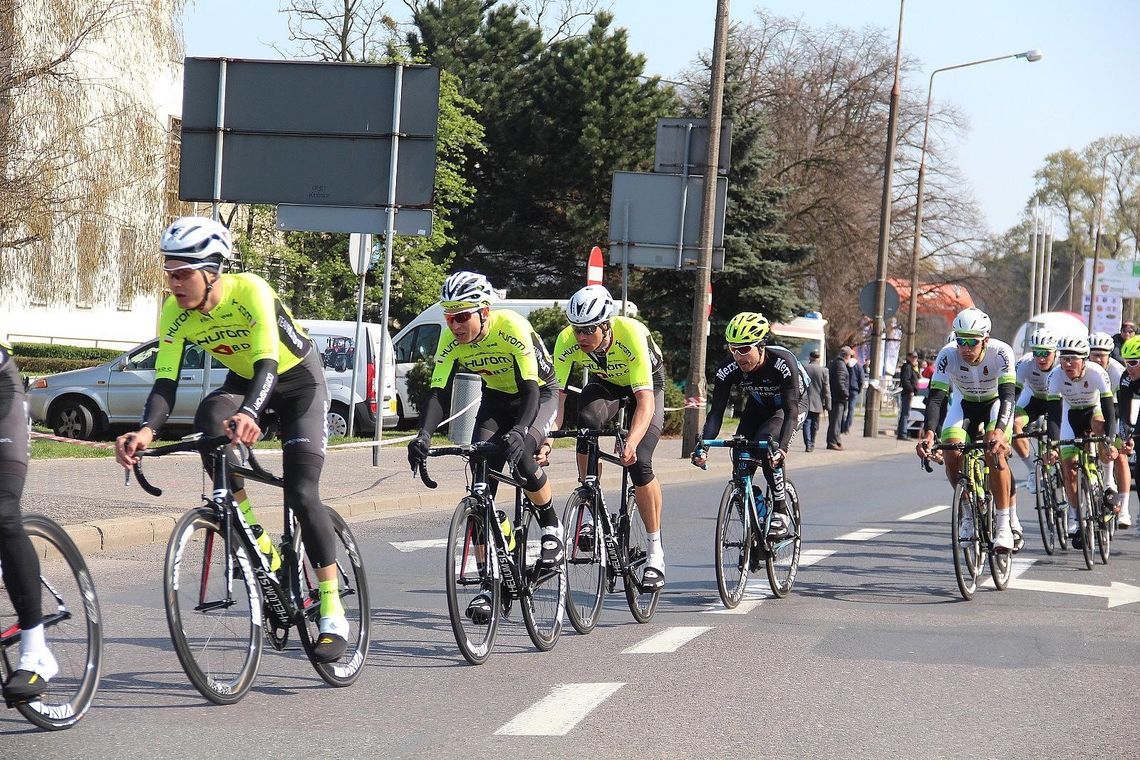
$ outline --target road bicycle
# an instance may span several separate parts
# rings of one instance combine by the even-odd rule
[[[556,644],[562,632],[562,614],[567,592],[567,581],[564,563],[548,568],[540,563],[542,531],[536,508],[523,493],[523,484],[515,473],[504,475],[489,466],[488,459],[501,452],[501,442],[486,441],[465,445],[437,447],[428,450],[428,457],[459,456],[466,460],[469,473],[468,495],[460,500],[452,516],[448,536],[445,574],[449,615],[456,642],[465,659],[474,666],[484,663],[493,649],[500,618],[509,614],[514,602],[519,602],[525,627],[535,647],[541,651],[550,651]],[[515,487],[515,505],[513,522],[496,509],[492,481]],[[490,601],[490,615],[471,611],[471,602],[481,593],[487,594]],[[418,469],[422,482],[431,489],[439,485],[429,478],[425,462]]]
[[[962,453],[961,467],[954,489],[951,519],[951,536],[955,573],[958,587],[964,599],[971,600],[974,596],[983,565],[988,560],[995,588],[1003,591],[1009,583],[1012,569],[1011,552],[995,551],[993,540],[995,535],[995,508],[990,479],[990,468],[983,453],[990,446],[984,440],[974,442],[940,443],[931,447],[930,452],[955,451]],[[966,516],[972,516],[974,529],[969,535],[962,537],[961,525]],[[922,465],[928,473],[933,471],[929,459],[922,459]]]
[[[45,637],[60,670],[49,682],[47,690],[36,699],[17,702],[4,698],[8,707],[14,707],[33,724],[47,730],[66,729],[76,724],[87,712],[93,701],[100,677],[103,648],[101,615],[94,584],[85,562],[75,543],[59,524],[42,515],[24,514],[21,520],[39,555]],[[6,589],[0,589],[0,599],[4,605],[0,610],[0,683],[7,681],[18,664],[19,645],[22,632],[17,622]]]
[[[175,651],[191,683],[207,699],[217,704],[234,704],[248,692],[258,671],[265,639],[278,651],[286,649],[291,629],[297,629],[302,647],[319,676],[331,686],[344,687],[354,683],[361,673],[369,650],[371,626],[368,587],[360,552],[349,527],[340,515],[325,505],[334,529],[339,592],[349,625],[348,648],[338,662],[322,663],[315,658],[320,614],[317,574],[306,557],[300,521],[289,507],[284,507],[279,570],[271,571],[270,558],[256,546],[262,527],[247,524],[232,493],[234,475],[281,488],[285,482],[262,468],[250,450],[240,446],[241,465],[231,463],[225,453],[232,445],[227,436],[205,437],[197,433],[174,444],[139,451],[142,457],[159,457],[181,452],[195,452],[208,458],[212,473],[212,491],[201,507],[188,511],[177,522],[167,545],[163,581],[166,616]],[[163,493],[144,478],[140,461],[133,468],[141,488],[156,497]]]
[[[1083,558],[1087,569],[1091,570],[1094,564],[1093,551],[1094,543],[1101,563],[1107,565],[1110,557],[1112,532],[1116,519],[1116,510],[1105,502],[1105,492],[1095,446],[1107,441],[1104,435],[1090,435],[1059,441],[1057,445],[1076,448],[1076,489],[1078,504],[1078,530]]]
[[[1035,427],[1013,436],[1014,439],[1031,439],[1035,441],[1034,462],[1034,471],[1036,484],[1035,503],[1043,546],[1048,555],[1053,555],[1058,545],[1062,549],[1067,549],[1068,539],[1066,528],[1066,518],[1067,504],[1060,467],[1057,463],[1046,464],[1046,454],[1057,446],[1050,438],[1048,432],[1040,427]]]
[[[757,572],[763,562],[772,592],[778,598],[785,598],[790,592],[797,574],[802,542],[800,504],[795,486],[790,480],[785,480],[787,512],[786,516],[787,536],[774,541],[768,538],[773,512],[773,500],[770,486],[761,494],[760,488],[754,484],[753,475],[759,463],[757,458],[779,449],[775,441],[751,441],[743,436],[737,435],[725,440],[702,440],[700,445],[706,448],[727,448],[731,451],[733,472],[721,498],[716,524],[715,565],[719,596],[727,609],[737,607],[745,592],[750,571]]]
[[[615,438],[618,453],[623,450],[626,431],[612,430],[568,429],[550,432],[550,438],[574,438],[587,447],[586,472],[581,485],[569,497],[564,512],[569,590],[566,607],[567,616],[577,633],[586,634],[593,630],[599,620],[605,594],[614,592],[620,577],[630,613],[638,623],[646,623],[653,617],[660,597],[660,587],[647,590],[641,586],[647,558],[647,539],[646,530],[637,506],[634,486],[630,482],[628,469],[621,462],[619,456],[600,451],[600,438]],[[605,460],[619,466],[622,472],[620,504],[617,513],[611,513],[606,504],[600,481],[599,463]]]

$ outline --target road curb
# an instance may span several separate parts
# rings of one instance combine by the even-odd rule
[[[64,526],[83,554],[92,554],[126,547],[167,542],[175,524],[184,512],[129,516],[88,521]],[[448,511],[466,494],[465,488],[443,488],[428,490],[417,481],[409,486],[418,490],[386,496],[363,494],[326,500],[327,505],[352,522]],[[910,451],[910,446],[895,446],[875,450],[850,450],[809,455],[793,451],[790,477],[795,481],[798,473],[851,462],[872,460]],[[655,471],[662,485],[675,485],[706,478],[727,479],[730,473],[729,457],[714,454],[707,471],[694,470],[686,459],[671,458],[655,464]],[[576,477],[557,477],[549,480],[554,493],[554,506],[560,513],[567,497],[578,484]],[[258,518],[272,531],[280,529],[280,508],[263,509]],[[620,477],[612,467],[603,474],[605,490],[608,494],[619,487]]]

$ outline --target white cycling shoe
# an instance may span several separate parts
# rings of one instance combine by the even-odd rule
[[[994,550],[1000,552],[1011,552],[1014,547],[1014,540],[1013,533],[1008,519],[1002,519],[999,517],[997,521],[996,533],[993,539]]]

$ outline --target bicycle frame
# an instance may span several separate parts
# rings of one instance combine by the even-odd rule
[[[773,440],[753,442],[742,436],[737,435],[730,439],[707,439],[700,442],[705,448],[730,448],[733,465],[732,480],[740,486],[750,517],[751,529],[765,541],[765,546],[769,548],[766,538],[772,515],[770,507],[770,495],[766,489],[763,496],[757,501],[753,485],[753,470],[762,464],[753,456],[751,449],[764,454],[776,447]],[[792,536],[798,532],[798,526],[793,526]],[[793,540],[790,536],[779,543]]]

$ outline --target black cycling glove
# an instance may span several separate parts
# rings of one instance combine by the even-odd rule
[[[430,435],[421,431],[408,445],[408,461],[413,471],[417,470],[422,464],[426,462],[427,455],[430,445]]]
[[[516,427],[511,429],[503,438],[503,448],[506,455],[507,461],[512,467],[524,456],[526,447],[525,432]]]

